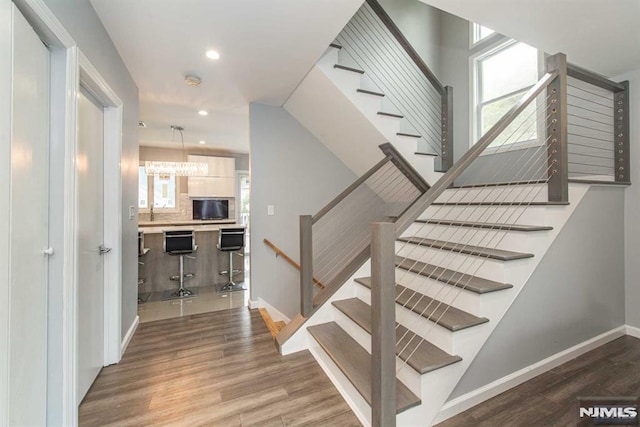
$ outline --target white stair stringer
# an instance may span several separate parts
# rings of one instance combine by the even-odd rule
[[[415,155],[417,147],[417,139],[396,134],[403,131],[400,118],[378,115],[380,111],[391,112],[384,101],[384,97],[358,92],[363,87],[361,74],[333,67],[340,62],[337,49],[329,48],[324,55],[309,72],[287,101],[283,107],[325,145],[337,157],[359,177],[384,156],[377,146],[389,141],[415,169],[430,183],[434,183],[442,174],[434,171],[434,156]]]
[[[413,312],[399,307],[397,321],[450,354],[461,356],[461,361],[421,375],[400,360],[397,365],[402,367],[398,373],[398,379],[421,398],[422,404],[409,409],[397,415],[397,426],[420,426],[431,425],[438,415],[457,384],[524,286],[589,189],[589,184],[570,184],[569,186],[569,205],[536,206],[536,216],[544,220],[531,225],[546,225],[554,228],[541,233],[543,237],[531,240],[531,246],[525,250],[536,255],[506,277],[513,288],[479,295],[400,269],[396,271],[397,281],[412,289],[445,302],[475,315],[488,318],[489,322],[454,332],[450,332]],[[307,331],[308,326],[335,321],[369,352],[371,346],[367,342],[368,335],[330,303],[334,301],[357,297],[368,303],[369,291],[352,279],[370,276],[370,264],[368,261],[356,274],[321,307],[281,347],[281,354],[288,354],[308,348],[343,396],[361,422],[367,426],[372,424],[370,407],[331,359]],[[461,294],[460,305],[455,297],[457,292]],[[443,297],[442,292],[448,292],[448,297]],[[505,262],[519,262],[523,260]]]

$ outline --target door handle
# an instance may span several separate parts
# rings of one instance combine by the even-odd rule
[[[54,249],[51,247],[48,248],[43,251],[43,252],[45,255],[50,256],[54,254]]]
[[[102,243],[99,247],[99,253],[102,255],[106,254],[110,252],[111,252],[112,248],[108,248],[103,244]]]

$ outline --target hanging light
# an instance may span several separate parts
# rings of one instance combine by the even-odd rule
[[[164,175],[187,176],[208,176],[208,164],[200,162],[190,162],[186,161],[178,162],[154,161],[145,161],[145,173],[148,175]],[[185,153],[183,133],[184,127],[172,125],[171,129],[180,133],[183,153],[183,158],[185,157]]]

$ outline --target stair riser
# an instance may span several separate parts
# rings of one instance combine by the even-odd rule
[[[445,219],[453,221],[457,220],[462,221],[487,222],[495,223],[506,222],[517,224],[527,224],[546,225],[545,220],[545,206],[530,206],[526,207],[504,206],[449,206],[435,205],[429,207],[424,213],[420,215],[419,219]]]
[[[446,352],[453,354],[449,351],[453,348],[454,333],[448,329],[434,323],[409,309],[396,304],[396,321],[406,327],[413,332],[437,346]],[[371,294],[369,289],[361,285],[357,292],[357,297],[368,304],[371,304]]]
[[[371,335],[353,321],[341,311],[334,306],[334,321],[352,337],[361,346],[371,353]],[[402,376],[398,376],[398,379],[410,389],[414,393],[419,395],[421,391],[421,375],[410,366],[406,365],[409,369],[401,369],[404,371]],[[401,359],[396,358],[396,365],[398,369],[405,365]]]
[[[401,257],[406,257],[411,259],[461,272],[466,273],[504,283],[507,266],[505,262],[486,258],[482,258],[475,256],[462,254],[450,251],[430,248],[401,242],[396,242],[396,254]]]
[[[481,308],[483,295],[450,285],[398,268],[396,270],[396,282],[410,289],[418,292],[475,315],[479,316],[483,315]]]
[[[537,201],[544,202],[548,201],[547,190],[547,185],[536,184],[534,185],[500,186],[481,188],[470,188],[448,189],[438,198],[437,202],[526,202]]]
[[[422,237],[456,243],[507,250],[518,252],[530,252],[532,247],[536,247],[536,242],[541,239],[545,239],[547,231],[541,231],[529,232],[496,230],[479,228],[413,223],[402,236],[413,236]]]

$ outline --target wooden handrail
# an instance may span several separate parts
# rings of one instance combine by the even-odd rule
[[[276,256],[280,256],[291,265],[300,271],[300,265],[291,258],[283,251],[273,243],[266,238],[264,238],[263,241],[265,244],[275,252]],[[325,286],[315,278],[313,278],[313,282],[321,289],[325,289]]]

